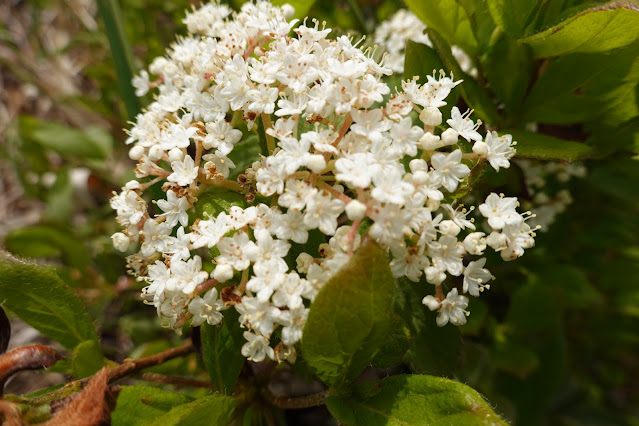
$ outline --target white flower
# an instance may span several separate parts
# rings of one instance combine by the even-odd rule
[[[486,258],[482,258],[477,261],[473,261],[468,264],[464,270],[463,291],[465,293],[467,292],[476,297],[479,297],[480,292],[484,291],[484,289],[488,289],[491,287],[486,283],[494,278],[488,270],[484,268],[486,262]]]
[[[236,233],[231,237],[222,238],[217,245],[220,252],[220,255],[216,257],[216,262],[219,264],[227,264],[231,266],[237,271],[241,271],[249,267],[252,258],[256,250],[255,243],[249,240],[249,236],[244,232],[241,231]]]
[[[242,347],[241,350],[242,355],[254,362],[262,362],[267,356],[272,359],[274,358],[274,350],[269,346],[269,342],[267,338],[261,335],[257,335],[247,331],[242,334],[247,341]]]
[[[221,322],[223,317],[220,312],[224,307],[223,302],[219,299],[217,290],[214,288],[209,291],[202,297],[195,297],[189,304],[188,311],[194,315],[191,324],[192,328],[198,326],[205,322],[211,325],[215,325]]]
[[[479,206],[479,210],[482,215],[488,219],[488,223],[493,229],[498,230],[504,228],[505,225],[515,225],[523,222],[522,216],[515,211],[518,204],[517,198],[513,197],[505,197],[498,195],[495,193],[491,193],[486,199],[485,203],[484,203]]]
[[[462,244],[453,236],[442,236],[438,241],[430,243],[428,253],[432,260],[435,267],[441,271],[448,271],[448,273],[454,276],[459,276],[463,270],[462,257],[465,251]]]
[[[442,185],[450,192],[455,191],[461,178],[465,177],[471,170],[465,165],[461,163],[462,153],[459,149],[447,155],[441,153],[437,153],[432,156],[431,161],[434,168],[432,174],[434,179],[441,181]]]
[[[469,313],[464,309],[468,307],[469,298],[459,295],[457,289],[453,288],[442,302],[439,311],[439,313],[436,319],[437,325],[441,327],[450,322],[456,325],[462,325],[466,323],[466,317]]]
[[[492,167],[496,170],[500,168],[509,168],[510,164],[510,159],[515,155],[516,151],[513,147],[516,143],[512,141],[512,137],[510,134],[499,137],[497,132],[487,132],[485,143],[487,148],[486,157]]]
[[[208,276],[207,272],[201,270],[202,265],[200,257],[197,255],[187,261],[173,259],[170,266],[171,274],[171,279],[167,282],[167,287],[171,287],[176,290],[180,290],[185,294],[191,294],[195,289],[197,285],[205,281]]]
[[[481,124],[480,120],[476,125],[469,117],[473,112],[472,110],[468,110],[462,115],[457,107],[453,107],[451,111],[451,119],[447,119],[447,124],[461,136],[468,141],[472,140],[481,141],[482,139],[481,135],[477,131],[477,130]]]
[[[270,302],[257,300],[259,298],[244,296],[240,304],[235,305],[236,310],[240,313],[239,322],[243,325],[247,326],[266,337],[270,336],[281,316],[281,311],[277,308],[270,305]]]
[[[284,326],[282,330],[282,342],[287,345],[292,345],[301,340],[303,330],[308,314],[309,310],[303,307],[296,309],[290,309],[282,312],[282,315],[280,321]]]
[[[308,200],[304,217],[304,222],[310,229],[317,228],[323,233],[327,235],[334,235],[337,225],[337,217],[344,211],[345,205],[343,201],[336,199],[325,193],[314,193]]]
[[[166,217],[166,222],[168,226],[174,227],[178,222],[183,226],[188,226],[188,215],[185,211],[191,206],[186,197],[178,197],[176,193],[172,190],[168,190],[167,193],[167,200],[158,200],[157,204],[165,213],[161,215]]]
[[[198,174],[198,170],[195,166],[194,160],[188,155],[186,155],[183,161],[176,161],[171,163],[171,167],[174,172],[168,176],[167,180],[174,182],[181,186],[185,186],[189,185],[196,179]]]
[[[469,254],[476,255],[482,255],[487,245],[486,239],[484,238],[485,234],[482,232],[474,232],[467,235],[464,240],[463,243],[465,249]]]

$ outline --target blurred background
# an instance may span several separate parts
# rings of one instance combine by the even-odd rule
[[[81,296],[100,331],[104,354],[113,360],[153,353],[179,343],[181,338],[159,326],[154,310],[140,302],[140,284],[126,276],[124,256],[112,248],[110,235],[119,230],[107,201],[133,174],[133,163],[128,159],[124,129],[150,98],[132,99],[123,88],[121,60],[137,73],[186,30],[180,22],[193,1],[129,0],[120,4],[121,28],[131,50],[112,54],[100,8],[118,7],[114,1],[74,0],[5,1],[0,6],[0,249],[56,266],[57,273]],[[546,214],[557,215],[537,236],[537,245],[521,259],[490,269],[497,278],[488,295],[471,301],[469,323],[461,329],[463,339],[452,377],[479,390],[508,419],[528,418],[527,424],[578,425],[639,424],[639,173],[636,160],[623,150],[604,161],[591,160],[573,166],[562,163],[519,162],[506,173],[486,176],[491,185],[532,205],[546,204]],[[363,35],[404,6],[397,0],[318,1],[309,14],[332,27],[349,28]],[[65,379],[63,368],[60,373],[21,373],[7,387],[7,393],[25,393]],[[37,332],[13,317],[12,347],[41,340]],[[172,374],[197,375],[199,365],[195,356],[161,366]],[[589,134],[581,125],[544,129],[572,140],[585,140]],[[426,373],[444,373],[419,365]]]

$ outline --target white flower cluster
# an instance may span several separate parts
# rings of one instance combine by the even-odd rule
[[[567,207],[573,201],[570,193],[565,187],[553,193],[548,181],[556,181],[560,186],[566,184],[574,177],[583,178],[587,171],[584,165],[575,163],[571,164],[556,162],[542,162],[524,159],[519,159],[516,164],[522,169],[528,193],[533,198],[528,202],[521,202],[534,214],[530,221],[530,226],[539,226],[541,231],[547,231],[558,215],[565,211]]]
[[[496,169],[507,167],[514,152],[511,137],[489,132],[484,139],[470,116],[454,107],[445,127],[440,109],[452,88],[461,82],[442,74],[429,76],[422,86],[414,80],[403,83],[403,91],[393,94],[381,78],[392,71],[358,48],[348,37],[328,39],[329,29],[286,21],[292,9],[261,2],[245,4],[238,14],[219,4],[207,4],[184,19],[192,35],[180,39],[163,58],[156,59],[149,69],[157,78],[151,82],[146,72],[134,80],[140,94],[157,87],[157,97],[130,131],[130,157],[137,161],[136,177],[110,201],[124,230],[112,236],[115,247],[125,252],[133,243],[140,251],[128,257],[131,271],[146,284],[144,294],[167,326],[178,331],[189,319],[191,325],[220,323],[225,309],[236,309],[247,341],[241,352],[251,360],[296,360],[295,344],[300,340],[310,304],[321,288],[354,254],[364,231],[390,252],[393,276],[419,281],[422,276],[435,287],[435,295],[423,299],[428,308],[439,311],[438,324],[464,324],[468,299],[454,289],[445,297],[441,288],[446,276],[463,277],[463,292],[478,296],[492,278],[482,258],[464,265],[464,255],[481,256],[488,245],[501,253],[504,260],[512,260],[534,244],[533,232],[516,210],[517,200],[492,194],[478,208],[494,231],[489,235],[476,231],[468,210],[444,201],[446,194],[468,184],[472,164],[486,160]],[[234,206],[217,214],[190,220],[188,211],[210,187],[221,187],[243,194],[251,207]],[[235,165],[228,155],[251,134],[255,120],[261,120],[267,152],[234,181],[227,179]],[[160,182],[167,197],[150,206],[141,198],[145,189]],[[474,153],[463,153],[458,144],[460,137],[474,144]],[[323,242],[311,244],[309,234],[324,236]]]
[[[386,53],[387,57],[384,65],[398,73],[403,73],[404,69],[405,49],[407,41],[412,41],[432,47],[432,43],[429,38],[424,32],[426,27],[411,11],[404,9],[400,9],[389,19],[379,24],[376,29],[374,36],[374,42],[381,47]],[[451,48],[451,52],[459,64],[462,70],[472,76],[476,76],[477,70],[473,66],[472,60],[462,49],[454,45]]]

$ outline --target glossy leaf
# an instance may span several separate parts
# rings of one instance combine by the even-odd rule
[[[218,395],[212,395],[181,405],[177,406],[151,423],[149,425],[160,426],[225,426],[230,425],[236,405],[236,400],[230,397]]]
[[[580,142],[562,140],[548,135],[521,130],[511,130],[507,129],[499,132],[501,134],[511,134],[517,143],[515,146],[517,157],[532,158],[547,160],[559,160],[571,162],[593,156],[595,152],[592,147]]]
[[[91,318],[87,314],[81,302],[56,274],[53,269],[39,266],[0,252],[0,298],[3,302],[3,307],[11,311],[40,332],[70,349],[87,340],[98,340]]]
[[[472,30],[471,22],[465,9],[458,1],[452,0],[435,0],[427,2],[419,0],[406,0],[406,4],[413,13],[428,27],[433,29],[442,35],[448,44],[460,46],[467,53],[473,56],[477,53],[478,47],[478,43]]]
[[[506,425],[479,393],[463,384],[439,377],[416,375],[398,375],[375,382],[362,382],[355,385],[349,397],[330,397],[327,401],[327,407],[336,418],[344,425],[365,425],[369,426],[386,425],[422,425],[429,424],[436,425]]]
[[[533,50],[535,57],[541,58],[564,55],[571,53],[598,53],[605,52],[630,45],[639,40],[639,6],[636,2],[628,1],[612,1],[581,12],[544,31],[521,40],[521,42],[529,45]],[[512,10],[512,7],[505,7],[504,10]],[[498,2],[493,0],[490,4]]]
[[[220,392],[227,394],[231,394],[234,390],[236,383],[245,360],[241,353],[241,347],[246,341],[243,337],[243,329],[239,327],[238,320],[239,315],[235,309],[231,308],[223,312],[224,316],[222,323],[216,326],[211,326],[205,323],[201,326],[202,354],[206,368],[216,389]]]
[[[413,342],[413,346],[408,354],[408,358],[416,367],[425,372],[440,375],[452,376],[460,353],[461,345],[461,338],[459,328],[450,326],[446,327],[437,327],[436,322],[436,313],[432,312],[421,303],[424,296],[432,293],[432,286],[423,282],[415,283],[406,279],[399,279],[394,306],[395,310],[404,320],[410,331]]]
[[[496,24],[503,30],[510,35],[518,38],[526,34],[526,29],[530,24],[534,17],[534,13],[540,1],[538,0],[516,0],[512,1],[498,0],[489,0],[487,1],[491,15]]]
[[[113,426],[133,426],[149,424],[155,419],[163,415],[175,407],[190,402],[191,398],[181,393],[168,392],[161,389],[149,386],[137,385],[139,386],[122,386],[118,396],[116,408],[111,414],[111,421]]]
[[[376,355],[384,343],[390,329],[391,319],[390,314],[395,283],[390,270],[386,253],[371,239],[366,239],[348,263],[322,288],[311,306],[302,341],[302,350],[305,360],[322,380],[330,386],[338,386],[355,379]]]

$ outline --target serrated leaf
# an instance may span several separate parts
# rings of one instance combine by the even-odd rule
[[[492,17],[496,24],[503,30],[510,35],[518,38],[525,35],[527,27],[530,25],[534,17],[534,12],[537,8],[540,0],[517,0],[513,1],[497,0],[487,0],[488,6]]]
[[[524,130],[506,130],[500,131],[500,134],[512,134],[514,141],[517,141],[516,152],[517,157],[533,158],[547,160],[559,160],[571,162],[582,159],[592,157],[595,153],[593,148],[583,143],[559,139],[554,137],[538,133],[529,132]]]
[[[150,423],[151,425],[158,426],[228,426],[231,422],[236,405],[236,400],[230,397],[219,395],[212,395],[181,405],[177,406],[161,417]]]
[[[639,40],[639,5],[632,1],[612,1],[575,14],[560,23],[544,31],[521,40],[521,42],[530,45],[536,58],[541,58],[564,55],[571,53],[597,53],[604,52],[630,45]]]
[[[364,425],[368,426],[401,425],[506,425],[479,393],[466,385],[446,379],[431,376],[411,375],[398,375],[375,382],[361,382],[354,385],[350,397],[330,397],[327,401],[327,407],[336,418],[344,425]]]
[[[432,292],[432,285],[423,282],[415,283],[403,278],[398,280],[398,287],[394,304],[394,309],[405,321],[411,333],[413,345],[408,354],[408,359],[422,371],[434,374],[452,376],[459,357],[461,346],[461,338],[459,328],[452,326],[438,327],[436,323],[436,313],[432,312],[421,303],[423,297]]]
[[[190,402],[192,398],[180,393],[168,392],[158,388],[139,385],[141,386],[122,386],[118,396],[116,408],[111,414],[111,424],[114,426],[134,426],[150,424],[155,419],[163,415],[175,407]]]
[[[234,390],[236,383],[245,360],[241,353],[241,347],[246,342],[243,336],[243,329],[239,327],[238,319],[240,314],[234,309],[224,310],[224,318],[221,324],[217,326],[212,326],[205,323],[201,326],[202,354],[205,366],[217,391],[227,394],[231,394]]]
[[[434,0],[427,2],[419,0],[406,0],[405,3],[413,13],[429,27],[441,34],[448,44],[460,46],[467,53],[472,56],[476,55],[478,48],[478,43],[472,30],[471,22],[465,9],[458,1],[452,0]]]
[[[422,84],[426,82],[425,76],[432,74],[434,70],[438,71],[446,68],[436,52],[429,46],[409,40],[406,44],[405,52],[404,73],[405,80],[409,80],[413,78],[413,76],[419,76]]]
[[[371,239],[366,239],[351,259],[319,292],[310,308],[302,340],[302,352],[306,361],[321,379],[330,386],[338,386],[355,379],[370,362],[384,343],[391,323],[390,313],[395,285],[388,263],[387,254]]]
[[[34,142],[45,148],[50,149],[62,155],[78,157],[90,159],[103,159],[107,157],[109,153],[108,149],[101,139],[97,141],[94,134],[95,129],[90,129],[88,134],[81,130],[77,129],[52,121],[41,120],[34,117],[25,116],[21,116],[19,122],[20,133],[21,137]]]
[[[17,255],[30,258],[44,258],[61,256],[64,262],[70,266],[80,269],[84,269],[89,263],[89,257],[83,244],[67,232],[53,226],[43,225],[36,225],[16,229],[9,233],[5,238],[5,244],[8,250]]]
[[[105,361],[101,351],[99,343],[95,340],[88,340],[77,345],[73,351],[72,364],[73,374],[76,379],[84,378],[93,375],[105,366]]]
[[[70,349],[87,340],[98,340],[91,318],[87,314],[84,307],[80,301],[58,276],[53,269],[40,266],[20,260],[8,254],[0,252],[0,299],[4,308],[11,311],[40,332]]]

